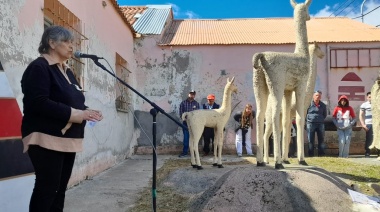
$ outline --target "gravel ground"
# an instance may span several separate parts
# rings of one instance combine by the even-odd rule
[[[348,185],[328,172],[324,170],[316,168],[303,168],[297,167],[279,171],[269,167],[258,167],[250,165],[242,165],[240,166],[226,166],[222,169],[209,166],[204,166],[204,170],[197,170],[190,167],[179,169],[174,172],[165,180],[164,184],[171,187],[179,194],[192,197],[192,202],[188,211],[216,211],[221,212],[226,211],[337,211],[360,211],[354,208],[351,199],[347,192]]]

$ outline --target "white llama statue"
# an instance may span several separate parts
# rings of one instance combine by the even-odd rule
[[[188,126],[189,134],[190,138],[189,143],[191,158],[191,164],[194,168],[203,169],[201,165],[199,154],[198,143],[203,133],[204,127],[214,128],[215,141],[214,142],[214,153],[213,166],[218,166],[219,168],[223,168],[221,157],[223,144],[223,130],[231,114],[231,98],[232,92],[237,93],[237,87],[233,84],[234,80],[234,76],[231,80],[227,79],[227,83],[224,90],[223,101],[221,106],[219,109],[205,110],[198,110],[187,112],[182,115],[182,120],[186,121]]]
[[[372,124],[373,130],[373,141],[370,147],[368,148],[372,149],[375,148],[379,150],[380,150],[380,76],[379,76],[372,87],[371,92],[371,102],[372,118],[373,126]],[[380,157],[378,157],[378,160],[380,160]]]
[[[254,67],[253,78],[253,85],[256,102],[257,112],[256,124],[257,136],[257,166],[265,166],[265,162],[263,162],[263,145],[264,121],[267,105],[271,106],[272,115],[271,120],[273,124],[273,136],[274,148],[275,168],[280,169],[284,168],[282,164],[280,148],[280,113],[282,108],[282,121],[283,125],[290,125],[290,113],[292,92],[295,91],[296,111],[296,118],[297,128],[302,129],[305,121],[304,108],[306,84],[305,78],[309,76],[310,63],[310,59],[308,47],[308,43],[306,21],[310,20],[308,9],[312,0],[307,0],[303,3],[297,4],[294,0],[290,0],[291,4],[294,9],[294,17],[296,32],[295,53],[281,52],[266,52],[254,54],[252,62]],[[304,132],[300,129],[297,135],[297,145],[298,159],[300,164],[308,165],[304,160],[303,139]],[[290,137],[290,131],[283,131],[283,137]]]
[[[309,75],[307,79],[306,93],[305,97],[304,110],[304,114],[306,115],[308,105],[309,105],[312,99],[314,87],[315,87],[317,72],[317,58],[322,59],[325,55],[316,42],[309,45],[310,63],[310,70]],[[267,163],[269,162],[269,137],[272,132],[272,123],[271,118],[272,114],[271,111],[271,107],[267,108],[265,117],[266,121],[266,126],[264,136],[264,162]],[[289,150],[290,136],[286,137],[282,136],[282,159],[284,163],[289,164],[288,155]],[[295,94],[293,91],[290,117],[296,117],[296,109]],[[291,126],[290,123],[287,126],[282,123],[283,131],[290,131]],[[281,116],[282,118],[282,113]]]

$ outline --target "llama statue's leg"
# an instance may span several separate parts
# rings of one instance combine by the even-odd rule
[[[372,100],[371,103],[372,109],[372,113],[373,119],[372,120],[373,126],[372,124],[373,130],[373,139],[372,143],[369,148],[372,149],[376,148],[379,152],[380,150],[380,132],[379,134],[380,128],[380,108],[379,104],[380,96],[380,81],[378,78],[374,84],[371,89],[371,96]],[[380,156],[378,159],[380,160]]]
[[[222,164],[222,155],[223,139],[223,131],[221,130],[219,130],[217,135],[218,139],[218,162],[217,164],[218,168],[224,168]]]
[[[197,123],[193,122],[192,128],[193,142],[193,148],[195,155],[196,166],[193,165],[193,167],[198,169],[199,170],[203,169],[203,168],[200,161],[199,148],[199,141],[201,137],[204,127],[203,127],[204,125]]]
[[[263,139],[263,144],[264,158],[264,162],[267,164],[269,164],[269,138],[272,132],[273,132],[272,127],[272,108],[268,106],[265,115],[265,127]]]
[[[264,123],[264,116],[261,112],[261,114],[258,112],[256,123],[256,127],[257,133],[256,137],[257,145],[256,158],[257,162],[257,166],[265,166],[265,164],[267,163],[263,162],[263,141]]]
[[[257,70],[253,72],[254,77],[253,78],[253,87],[256,103],[257,116],[256,119],[256,135],[257,149],[256,154],[257,166],[265,166],[266,164],[263,160],[263,148],[264,124],[264,120],[267,106],[268,98],[268,94],[269,94],[266,82],[265,81],[265,76],[262,70]]]
[[[274,90],[274,91],[271,95],[270,102],[272,106],[272,110],[273,130],[273,140],[274,152],[275,168],[278,169],[283,169],[284,167],[282,164],[280,146],[280,136],[281,132],[280,125],[280,113],[282,100],[283,94],[282,96],[281,92],[276,92],[276,90]]]
[[[194,142],[195,155],[197,167],[198,170],[204,169],[203,168],[200,161],[199,148],[199,140],[201,136],[197,134],[196,134]]]
[[[214,151],[213,166],[217,166],[217,162],[218,148],[219,141],[218,130],[217,128],[214,128]]]
[[[305,105],[297,102],[304,102],[305,100],[305,90],[306,84],[305,87],[301,86],[297,87],[296,92],[296,117],[297,133],[296,138],[297,136],[297,157],[300,165],[308,165],[305,160],[304,155],[304,130],[301,129],[304,129],[305,119]]]
[[[290,164],[288,155],[289,153],[289,149],[291,138],[291,133],[290,133],[286,135],[284,133],[282,136],[282,146],[283,144],[282,151],[282,159],[285,164]],[[291,121],[288,121],[290,122],[286,124],[288,125],[287,128],[284,124],[283,128],[283,132],[291,131]]]
[[[266,120],[265,127],[265,129],[263,139],[263,145],[264,155],[264,159],[263,161],[267,164],[269,164],[269,140],[270,134],[271,134],[273,130],[272,129],[273,125],[272,127],[271,115],[269,116],[265,116],[268,117],[264,120]],[[270,109],[270,107],[267,108]]]
[[[290,117],[291,105],[292,91],[285,91],[284,98],[282,102],[282,119],[281,123],[282,127],[282,160],[285,164],[289,164],[290,163],[288,159],[289,146],[290,138],[290,128],[291,124]]]
[[[194,155],[194,136],[190,122],[188,120],[188,124],[189,138],[189,145],[191,160],[191,165],[193,168],[197,168]]]

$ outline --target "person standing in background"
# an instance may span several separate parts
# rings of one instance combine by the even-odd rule
[[[81,89],[73,73],[66,63],[72,56],[73,50],[73,36],[70,31],[65,28],[58,26],[52,26],[45,29],[41,39],[38,50],[41,56],[36,59],[29,64],[24,73],[21,80],[21,86],[23,94],[23,116],[21,129],[24,152],[28,152],[30,158],[35,171],[35,184],[30,201],[29,212],[63,211],[67,185],[71,175],[74,163],[76,152],[82,151],[82,143],[86,121],[100,121],[103,117],[101,112],[97,110],[91,110],[85,106],[85,98]]]
[[[242,112],[240,112],[234,115],[234,119],[238,122],[238,126],[235,130],[236,134],[235,143],[238,157],[242,157],[242,147],[244,146],[246,147],[247,155],[249,156],[253,156],[251,145],[251,131],[253,127],[253,121],[255,117],[255,113],[252,109],[252,105],[251,104],[247,104]]]
[[[210,152],[210,142],[212,145],[212,149],[214,149],[214,128],[206,127],[205,126],[203,133],[204,144],[203,151],[204,152],[203,156],[207,156]],[[203,104],[202,107],[204,109],[217,109],[221,106],[219,104],[215,103],[215,95],[213,94],[209,94],[207,97],[207,103]]]
[[[200,105],[199,104],[195,99],[196,92],[193,90],[191,90],[188,95],[188,98],[181,102],[180,106],[179,111],[180,118],[182,118],[182,114],[186,112],[190,112],[191,111],[200,109]],[[179,157],[186,157],[188,156],[189,146],[189,133],[188,129],[183,128],[183,133],[184,137],[183,142],[183,150]],[[185,121],[183,121],[183,126],[184,124],[187,128],[187,122]]]
[[[360,107],[359,118],[361,124],[366,133],[365,148],[365,157],[369,157],[370,155],[370,151],[369,147],[372,143],[373,139],[372,118],[371,105],[371,92],[369,92],[365,95],[367,96],[367,101],[363,103]]]
[[[343,157],[347,158],[349,155],[349,151],[352,132],[352,128],[356,122],[355,117],[355,113],[353,109],[349,104],[349,100],[348,100],[347,96],[343,95],[339,98],[338,104],[339,105],[334,108],[333,115],[333,121],[337,129],[339,144],[339,157]]]
[[[325,147],[324,142],[324,136],[325,132],[324,121],[327,115],[327,108],[325,104],[321,101],[322,93],[322,92],[318,90],[316,91],[315,91],[313,95],[313,99],[310,104],[307,110],[306,121],[307,136],[308,138],[309,144],[308,153],[309,157],[313,157],[314,155],[315,138],[315,134],[317,134],[318,140],[318,156],[323,156],[325,155],[324,148]]]
[[[296,122],[295,118],[293,118],[291,124],[292,122],[291,129],[291,140],[290,140],[288,156],[290,158],[295,158],[297,153],[297,131]]]

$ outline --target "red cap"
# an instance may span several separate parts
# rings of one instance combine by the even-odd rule
[[[211,94],[210,93],[207,97],[208,100],[215,100],[215,95]]]

